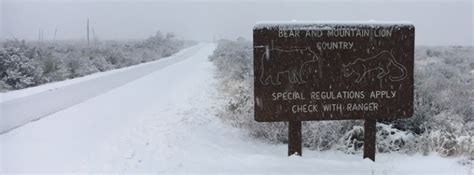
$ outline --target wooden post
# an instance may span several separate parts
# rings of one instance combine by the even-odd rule
[[[376,120],[374,119],[366,119],[364,125],[364,152],[363,159],[368,158],[375,162],[376,144]]]
[[[288,136],[289,137],[288,142],[288,156],[294,155],[295,154],[299,156],[302,156],[302,150],[301,143],[302,145],[301,134],[301,121],[289,121],[289,125]]]

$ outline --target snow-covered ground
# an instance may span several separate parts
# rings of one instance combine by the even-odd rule
[[[303,157],[286,157],[287,146],[283,144],[271,144],[252,139],[246,136],[245,132],[222,123],[213,115],[220,104],[216,96],[213,64],[207,58],[216,46],[212,44],[201,44],[184,57],[183,60],[157,70],[139,79],[91,98],[83,102],[21,127],[0,136],[0,173],[63,173],[67,172],[82,173],[96,172],[101,173],[135,173],[174,174],[181,173],[220,174],[224,173],[235,174],[251,173],[256,174],[401,174],[473,174],[473,168],[459,165],[456,158],[442,158],[436,155],[424,156],[418,155],[410,156],[403,154],[377,154],[377,163],[362,159],[362,155],[349,155],[335,151],[322,152],[307,150],[303,150]]]
[[[115,88],[146,75],[152,72],[187,58],[189,54],[193,54],[201,46],[196,46],[184,50],[170,57],[138,65],[110,71],[98,73],[83,77],[59,82],[52,83],[30,88],[3,93],[0,93],[0,134],[10,131],[10,130],[62,110]]]

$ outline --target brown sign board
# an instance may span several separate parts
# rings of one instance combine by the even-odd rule
[[[393,119],[410,117],[413,113],[413,94],[414,43],[415,29],[412,24],[404,23],[297,23],[260,23],[255,26],[253,32],[254,54],[254,82],[255,120],[263,122],[286,121],[328,120],[359,119]]]

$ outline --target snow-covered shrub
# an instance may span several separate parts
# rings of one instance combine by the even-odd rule
[[[302,129],[303,145],[311,149],[323,151],[328,150],[340,144],[340,139],[344,137],[347,133],[355,127],[358,127],[362,125],[362,121],[352,120],[344,120],[342,121],[311,121],[303,122]]]
[[[352,154],[360,152],[363,148],[364,144],[364,127],[362,126],[353,126],[353,128],[345,133],[342,138],[341,137],[340,143],[337,147],[337,149],[344,151],[344,152]]]
[[[70,58],[66,64],[67,64],[70,70],[71,74],[71,78],[78,77],[79,77],[93,73],[100,71],[94,66],[90,58],[86,57],[80,57],[78,58]]]
[[[274,142],[287,142],[287,125],[283,123],[259,123],[254,120],[253,111],[254,104],[253,97],[253,72],[251,52],[251,42],[240,39],[237,41],[221,40],[218,46],[214,52],[209,58],[217,66],[217,72],[216,76],[219,80],[220,83],[218,89],[222,94],[222,100],[225,103],[224,108],[218,115],[223,121],[233,126],[246,129],[252,137],[261,138]]]
[[[386,122],[401,130],[412,131],[415,135],[415,141],[417,145],[411,146],[410,150],[420,152],[427,154],[433,151],[437,152],[442,155],[447,156],[466,154],[472,156],[472,150],[474,146],[470,141],[474,135],[474,51],[473,47],[418,47],[415,53],[415,89],[414,114],[412,118]],[[463,139],[463,143],[458,141]]]
[[[3,87],[7,89],[19,89],[33,86],[39,84],[41,80],[42,69],[38,66],[39,64],[34,60],[27,58],[22,51],[18,48],[6,47],[8,48],[0,48],[0,80]]]
[[[474,160],[474,137],[472,136],[459,136],[461,137],[457,137],[457,147],[458,153],[463,154],[463,153],[467,155],[470,158],[468,159]]]
[[[97,72],[105,71],[116,68],[120,68],[154,60],[171,55],[190,44],[178,39],[172,34],[163,35],[158,31],[154,36],[142,41],[94,41],[92,46],[80,41],[53,41],[31,42],[12,40],[2,41],[0,49],[0,91],[14,90],[34,86],[45,83],[64,80],[70,78],[75,78]]]
[[[68,68],[67,66],[62,59],[55,59],[55,57],[46,57],[40,62],[44,65],[42,65],[43,69],[43,77],[45,82],[51,82],[63,80],[68,78],[71,77],[71,73]]]
[[[410,151],[405,149],[407,144],[408,145],[414,145],[415,143],[415,137],[411,131],[402,131],[398,129],[394,128],[390,125],[383,124],[379,123],[376,128],[377,128],[377,136],[376,134],[377,143],[376,141],[377,147],[377,151],[380,152],[391,152],[404,151]]]
[[[391,125],[381,124],[383,123],[378,123],[376,127],[377,128],[376,135],[376,144],[377,152],[387,153],[388,152],[396,152],[400,151],[404,152],[408,152],[406,145],[411,145],[412,147],[415,143],[415,136],[411,132],[407,131],[402,131],[392,127]],[[344,135],[340,139],[339,144],[336,145],[336,148],[350,154],[361,153],[363,149],[364,143],[364,127],[359,125],[354,125],[350,130],[346,131]]]
[[[112,69],[113,69],[113,65],[109,63],[103,55],[99,55],[95,57],[92,57],[91,59],[92,65],[98,69],[96,70],[103,72],[101,71],[106,71]]]
[[[474,55],[474,49],[471,47],[418,47],[415,53],[415,101],[414,105],[415,109],[413,117],[406,119],[386,122],[401,130],[414,132],[416,145],[409,144],[405,146],[410,151],[421,152],[425,154],[434,151],[444,156],[461,155],[467,155],[474,157],[472,151],[474,146],[472,142],[474,127]]]

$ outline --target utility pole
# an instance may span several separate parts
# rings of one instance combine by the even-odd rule
[[[57,32],[57,28],[56,26],[53,38],[54,41],[56,38]]]
[[[87,20],[87,45],[89,46],[90,41],[90,37],[89,24],[89,17]]]
[[[94,28],[92,26],[92,34],[93,44],[95,45],[98,39],[97,39]]]

